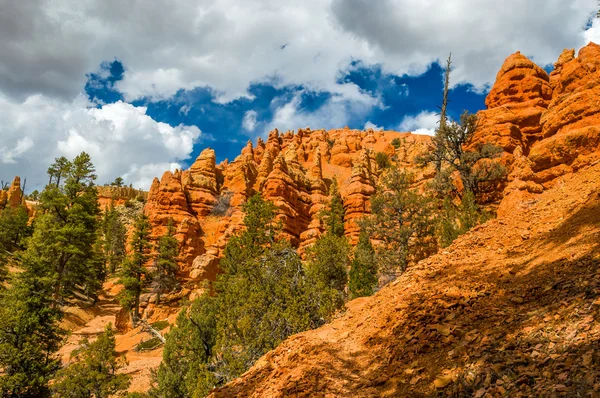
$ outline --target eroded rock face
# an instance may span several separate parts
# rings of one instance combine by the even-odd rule
[[[6,193],[6,197],[5,201],[0,201],[0,203],[5,203],[6,206],[13,208],[15,208],[22,204],[23,200],[23,195],[21,189],[21,181],[19,176],[16,176],[13,180],[11,185]]]
[[[497,106],[479,113],[481,124],[477,132],[483,137],[496,137],[492,131],[504,132],[512,130],[511,139],[495,140],[510,156],[512,164],[508,185],[504,192],[504,199],[499,209],[499,215],[512,211],[516,205],[551,187],[563,176],[593,163],[600,158],[600,46],[592,42],[580,50],[576,58],[574,50],[565,50],[558,59],[550,76],[519,54],[509,57],[498,76],[499,80],[485,102],[490,106]],[[505,82],[509,76],[515,77],[512,85]],[[488,115],[500,115],[505,116],[493,119]]]
[[[375,186],[380,173],[373,159],[376,152],[383,152],[394,157],[405,167],[414,167],[414,157],[429,147],[430,137],[401,133],[351,130],[347,128],[327,131],[306,128],[295,133],[272,131],[266,141],[259,139],[255,147],[250,141],[235,160],[215,165],[215,152],[211,149],[204,150],[188,171],[163,174],[161,180],[155,180],[150,191],[145,211],[150,217],[155,238],[165,232],[170,217],[174,220],[181,249],[181,267],[188,279],[196,284],[205,279],[213,280],[218,272],[217,264],[229,237],[244,227],[242,206],[248,198],[258,192],[266,199],[274,203],[286,237],[303,253],[323,231],[320,214],[329,199],[329,186],[336,179],[347,210],[346,234],[352,240],[358,237],[358,228],[355,221],[369,212],[368,198],[375,192]],[[230,199],[229,208],[222,214],[212,214],[214,203],[226,192]],[[396,137],[402,144],[396,149],[390,143]],[[415,173],[424,174],[415,167]]]
[[[209,148],[202,151],[190,168],[182,173],[182,183],[184,192],[191,212],[198,217],[205,216],[209,214],[215,202],[215,198],[218,191],[217,180],[216,157],[214,150]]]
[[[144,210],[152,226],[152,236],[155,241],[161,236],[165,234],[170,220],[172,220],[176,229],[176,237],[180,245],[180,270],[184,272],[188,271],[194,259],[203,252],[203,243],[201,239],[201,228],[198,220],[191,210],[182,185],[182,174],[179,170],[174,173],[166,171],[160,180],[155,178],[150,189],[147,202]]]
[[[543,139],[533,145],[529,157],[533,164],[532,168],[537,174],[544,173],[543,180],[550,180],[573,169],[578,169],[590,163],[598,157],[600,138],[600,46],[591,42],[589,45],[581,49],[576,59],[572,50],[563,52],[551,75],[551,82],[554,89],[551,102],[541,121],[543,128]]]
[[[486,100],[487,109],[478,113],[479,126],[474,139],[474,143],[491,143],[502,147],[504,151],[510,154],[520,145],[527,154],[530,145],[541,138],[542,128],[540,121],[552,98],[552,90],[547,73],[519,52],[507,58],[497,75],[496,81]]]

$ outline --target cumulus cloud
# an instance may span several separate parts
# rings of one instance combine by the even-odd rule
[[[592,42],[600,44],[600,18],[596,18],[593,22],[591,27],[585,31],[583,35],[586,42]]]
[[[362,118],[368,114],[374,106],[380,106],[378,100],[373,98],[369,101],[357,100],[348,100],[341,96],[334,96],[330,98],[319,108],[315,111],[311,112],[304,110],[301,106],[301,92],[299,92],[289,101],[278,105],[271,121],[263,132],[263,135],[276,128],[281,131],[294,130],[302,128],[310,127],[314,129],[327,129],[340,128],[348,125],[352,117]]]
[[[253,110],[252,110],[245,112],[242,122],[242,126],[245,130],[249,132],[253,132],[256,128],[257,124],[257,112]]]
[[[151,3],[112,0],[98,1],[65,0],[61,1],[28,0],[3,2],[0,18],[0,91],[22,101],[30,95],[39,93],[70,100],[80,91],[85,81],[85,73],[95,70],[102,61],[119,58],[126,67],[124,79],[116,84],[127,100],[141,97],[166,98],[180,90],[209,85],[218,94],[220,102],[247,95],[249,83],[270,79],[282,85],[303,85],[311,89],[329,91],[349,98],[360,94],[353,85],[338,83],[338,72],[347,68],[351,60],[360,60],[366,64],[381,64],[386,71],[400,75],[422,73],[430,63],[445,58],[452,50],[454,59],[453,84],[470,83],[481,89],[492,81],[503,60],[508,54],[520,50],[542,64],[554,62],[563,48],[581,47],[587,41],[582,32],[597,6],[595,0],[449,0],[444,2],[413,0],[291,0],[287,1],[267,0],[242,2],[235,0],[181,0],[174,6],[171,0],[156,0]],[[588,39],[597,38],[591,30]]]
[[[563,48],[578,48],[588,43],[581,34],[597,7],[594,0],[508,0],[500,2],[491,0],[453,0],[444,2],[413,0],[383,0],[375,2],[362,0],[332,0],[332,15],[345,31],[368,44],[387,70],[397,74],[404,72],[415,74],[423,72],[430,63],[446,57],[452,51],[454,70],[451,84],[471,83],[477,89],[485,89],[494,79],[497,71],[505,58],[518,50],[531,57],[536,62],[543,65],[554,63]]]
[[[383,127],[378,126],[370,121],[367,121],[364,126],[364,130],[368,130],[371,129],[375,131],[379,131],[383,130]]]
[[[45,171],[54,158],[61,156],[72,158],[84,151],[89,152],[96,167],[100,183],[111,181],[117,176],[123,176],[126,182],[141,188],[148,188],[154,176],[160,176],[164,170],[180,167],[190,155],[202,132],[195,126],[181,126],[172,127],[167,124],[157,122],[147,115],[145,107],[137,107],[121,101],[96,108],[82,94],[70,102],[35,94],[22,102],[14,101],[6,97],[0,97],[0,107],[3,111],[3,119],[0,125],[0,169],[5,180],[17,175],[28,178],[28,187],[41,188],[46,181]]]
[[[428,135],[434,135],[437,124],[439,120],[439,115],[434,112],[428,111],[424,111],[414,116],[405,116],[401,122],[399,126],[399,131],[411,132],[415,134]]]

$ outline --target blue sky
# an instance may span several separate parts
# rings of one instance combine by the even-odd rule
[[[450,115],[456,117],[465,109],[474,112],[483,108],[485,96],[505,58],[518,50],[546,69],[552,66],[564,48],[579,49],[591,41],[600,42],[600,19],[596,19],[597,0],[448,0],[443,2],[415,0],[253,0],[153,0],[152,5],[141,1],[94,0],[8,1],[0,13],[0,171],[0,179],[9,180],[16,174],[28,179],[29,188],[44,188],[47,166],[58,156],[72,158],[84,150],[91,155],[101,184],[120,176],[136,187],[149,188],[153,178],[168,170],[187,167],[204,147],[214,147],[219,161],[234,158],[248,139],[254,140],[274,129],[372,127],[431,134],[442,95],[442,68],[449,51],[453,56]]]
[[[204,134],[194,148],[190,159],[194,159],[207,145],[215,149],[219,161],[235,158],[250,138],[254,143],[258,136],[265,137],[279,104],[286,103],[297,95],[301,98],[299,107],[303,112],[315,113],[334,95],[329,92],[311,90],[300,85],[279,87],[266,83],[252,84],[248,88],[251,98],[244,97],[225,103],[217,103],[214,92],[208,87],[201,87],[190,90],[180,90],[169,100],[156,100],[146,97],[131,101],[132,105],[148,107],[147,114],[157,121],[176,126],[181,124],[197,126]],[[363,129],[368,122],[387,130],[400,130],[401,122],[408,116],[415,116],[422,112],[437,112],[441,99],[443,87],[443,69],[436,63],[431,65],[426,72],[418,76],[401,76],[385,73],[380,66],[368,66],[356,61],[348,72],[341,73],[337,81],[356,85],[369,96],[381,99],[379,105],[373,106],[367,113],[350,116],[347,124],[350,128]],[[100,73],[90,73],[84,89],[90,100],[97,102],[98,106],[124,100],[124,96],[115,89],[117,82],[122,79],[126,66],[117,60],[101,64]],[[456,118],[465,110],[473,112],[483,109],[486,92],[476,92],[470,84],[464,84],[451,89],[449,109],[450,116]],[[260,126],[253,131],[245,130],[243,124],[244,117],[248,111],[256,112],[256,123]],[[322,126],[310,126],[317,129]]]

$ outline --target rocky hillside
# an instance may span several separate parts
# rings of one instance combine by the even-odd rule
[[[591,43],[575,57],[574,51],[563,52],[550,75],[519,53],[508,57],[486,102],[488,109],[480,113],[479,141],[500,144],[512,171],[499,208],[499,217],[459,238],[451,247],[420,263],[372,297],[349,302],[347,312],[326,327],[293,336],[263,358],[242,377],[213,393],[214,397],[353,396],[475,396],[597,396],[600,392],[600,182],[600,46]]]

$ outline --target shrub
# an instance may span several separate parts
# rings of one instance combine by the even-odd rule
[[[134,350],[138,352],[146,351],[150,351],[155,349],[159,347],[162,343],[160,339],[158,337],[154,337],[150,339],[145,341],[140,342],[135,348]]]
[[[231,207],[231,200],[233,193],[229,191],[223,191],[217,198],[216,202],[211,210],[210,214],[216,216],[224,216],[229,214]]]
[[[164,329],[170,325],[168,321],[164,320],[160,320],[162,321],[157,321],[151,324],[152,328],[156,329],[156,330],[160,331]]]
[[[385,169],[391,166],[391,162],[389,156],[386,154],[382,152],[378,152],[375,156],[375,160],[377,164],[380,169]]]
[[[398,148],[401,146],[401,140],[398,138],[396,138],[392,140],[391,143],[392,146],[397,149]]]

